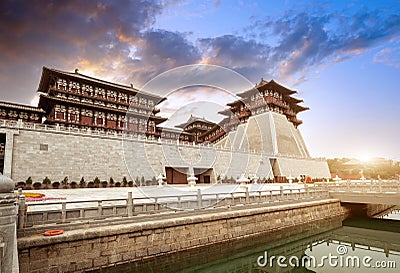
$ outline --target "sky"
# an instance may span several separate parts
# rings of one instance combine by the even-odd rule
[[[0,8],[0,100],[33,105],[37,102],[37,90],[43,66],[69,71],[79,68],[80,73],[140,88],[161,73],[181,66],[195,64],[206,64],[223,66],[243,76],[254,84],[262,78],[268,80],[272,79],[298,92],[297,97],[304,99],[304,105],[310,107],[309,111],[302,112],[299,116],[304,122],[299,128],[313,157],[354,157],[364,159],[375,156],[400,160],[400,124],[398,119],[400,112],[400,0],[380,1],[241,1],[231,0],[199,1],[183,0],[179,1],[99,0],[78,1],[54,0],[1,0]],[[208,114],[232,101],[232,92],[239,92],[234,88],[228,92],[217,88],[196,86],[175,90],[170,93],[167,100],[160,105],[161,115],[186,117],[192,113],[209,118]]]

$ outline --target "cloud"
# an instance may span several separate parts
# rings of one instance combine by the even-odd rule
[[[147,81],[161,73],[169,69],[180,66],[200,62],[201,56],[199,49],[193,45],[185,38],[185,34],[182,33],[156,29],[144,32],[140,37],[140,39],[136,45],[136,50],[134,56],[131,58],[127,59],[124,65],[126,74],[131,79],[138,84],[142,85]]]
[[[11,99],[15,101],[28,103],[33,96],[32,92],[38,84],[41,69],[43,65],[71,71],[77,67],[83,73],[124,83],[134,82],[138,87],[155,75],[165,70],[179,65],[192,63],[201,58],[198,50],[186,40],[185,34],[160,30],[151,30],[156,18],[170,2],[150,1],[113,1],[109,0],[97,1],[41,1],[37,0],[27,1],[18,0],[14,1],[6,0],[0,2],[0,33],[2,38],[0,42],[0,57],[3,63],[0,67],[0,81],[9,88],[0,91],[0,97]],[[15,74],[25,78],[23,82]],[[9,93],[10,88],[14,91],[11,97]]]
[[[205,62],[228,67],[245,76],[251,80],[255,81],[254,74],[258,80],[261,75],[265,75],[268,71],[268,62],[270,51],[269,45],[256,42],[255,40],[247,40],[240,36],[229,35],[219,36],[220,37],[199,39],[198,42],[203,52]]]
[[[133,83],[136,87],[140,87],[149,80],[160,73],[178,66],[196,63],[206,63],[226,66],[245,76],[253,82],[257,82],[262,77],[267,79],[274,78],[288,85],[299,83],[309,78],[309,74],[315,67],[337,62],[343,62],[390,41],[398,41],[400,33],[400,17],[399,8],[372,10],[361,8],[355,12],[343,11],[330,11],[321,6],[319,11],[298,7],[279,16],[262,18],[235,34],[227,34],[214,37],[206,36],[190,43],[190,33],[185,33],[154,28],[157,17],[170,6],[182,4],[174,1],[128,0],[115,1],[109,0],[68,1],[42,0],[2,0],[0,4],[0,57],[2,61],[0,68],[0,81],[3,87],[0,91],[1,99],[28,103],[33,99],[43,65],[70,71],[77,67],[82,73],[126,84]],[[385,51],[376,54],[374,61],[396,65],[389,61],[397,54],[393,47],[391,55]],[[215,1],[217,7],[221,1]]]
[[[386,48],[381,50],[377,53],[375,54],[374,58],[374,62],[387,64],[388,65],[400,68],[400,46],[398,45],[391,48]]]
[[[212,38],[206,38],[198,40],[203,51],[204,59],[208,63],[212,63],[229,67],[243,74],[254,82],[256,77],[274,77],[281,81],[294,85],[305,80],[307,76],[315,67],[332,63],[342,62],[366,52],[391,40],[398,40],[400,33],[400,14],[394,10],[373,10],[361,9],[354,13],[322,10],[315,11],[298,9],[285,12],[282,16],[275,18],[267,17],[259,19],[252,25],[245,28],[248,39],[243,36],[225,35]]]

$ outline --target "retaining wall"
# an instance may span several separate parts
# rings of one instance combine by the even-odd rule
[[[69,231],[62,235],[53,237],[36,236],[18,239],[20,272],[79,272],[131,262],[165,254],[246,237],[268,231],[281,229],[332,217],[343,215],[343,211],[338,200],[329,199],[324,200],[257,208],[244,208],[222,212],[205,214],[173,218],[148,222],[134,223]]]

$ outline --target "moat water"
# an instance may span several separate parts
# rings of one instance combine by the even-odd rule
[[[235,272],[239,273],[268,272],[291,272],[295,273],[304,272],[399,272],[400,264],[400,215],[396,212],[382,219],[360,218],[350,218],[343,221],[336,219],[322,221],[279,231],[266,233],[235,241],[208,246],[157,257],[133,263],[95,271],[93,272],[122,273],[146,273],[150,272],[165,273],[182,273],[186,272],[201,273]]]

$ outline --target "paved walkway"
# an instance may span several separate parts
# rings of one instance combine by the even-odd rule
[[[144,203],[149,202],[155,202],[148,197],[166,197],[171,196],[170,200],[176,200],[177,196],[188,199],[195,199],[199,188],[204,198],[207,198],[207,194],[213,194],[215,198],[215,194],[221,194],[220,198],[225,194],[229,194],[233,192],[244,192],[244,188],[237,184],[198,184],[193,188],[187,185],[179,185],[159,187],[155,186],[137,187],[123,187],[105,188],[61,189],[34,190],[24,191],[26,192],[44,193],[46,198],[55,199],[61,199],[59,200],[33,201],[27,203],[30,211],[48,209],[60,209],[60,202],[78,202],[73,204],[68,204],[68,208],[73,208],[93,206],[98,205],[93,202],[86,202],[91,201],[117,199],[124,199],[118,202],[112,201],[113,204],[125,203],[128,196],[128,192],[132,192],[132,195],[136,202]],[[278,191],[282,185],[286,193],[291,189],[300,189],[304,188],[304,184],[247,184],[250,193],[257,191],[269,191],[271,190]],[[112,203],[107,201],[102,204]],[[78,203],[85,201],[85,203]],[[48,205],[41,205],[43,204],[50,204]]]
[[[233,192],[244,191],[243,188],[236,184],[215,184],[211,185],[205,184],[197,184],[194,188],[184,185],[165,186],[160,188],[156,186],[136,187],[120,187],[108,188],[58,189],[27,190],[23,192],[32,192],[45,194],[45,197],[52,198],[62,198],[68,201],[76,201],[99,200],[116,199],[127,198],[128,192],[132,192],[133,198],[154,197],[188,195],[195,195],[198,189],[200,189],[202,194],[228,193]],[[282,185],[285,190],[294,189],[300,189],[304,188],[304,184],[248,184],[249,192],[258,191],[279,190]]]

